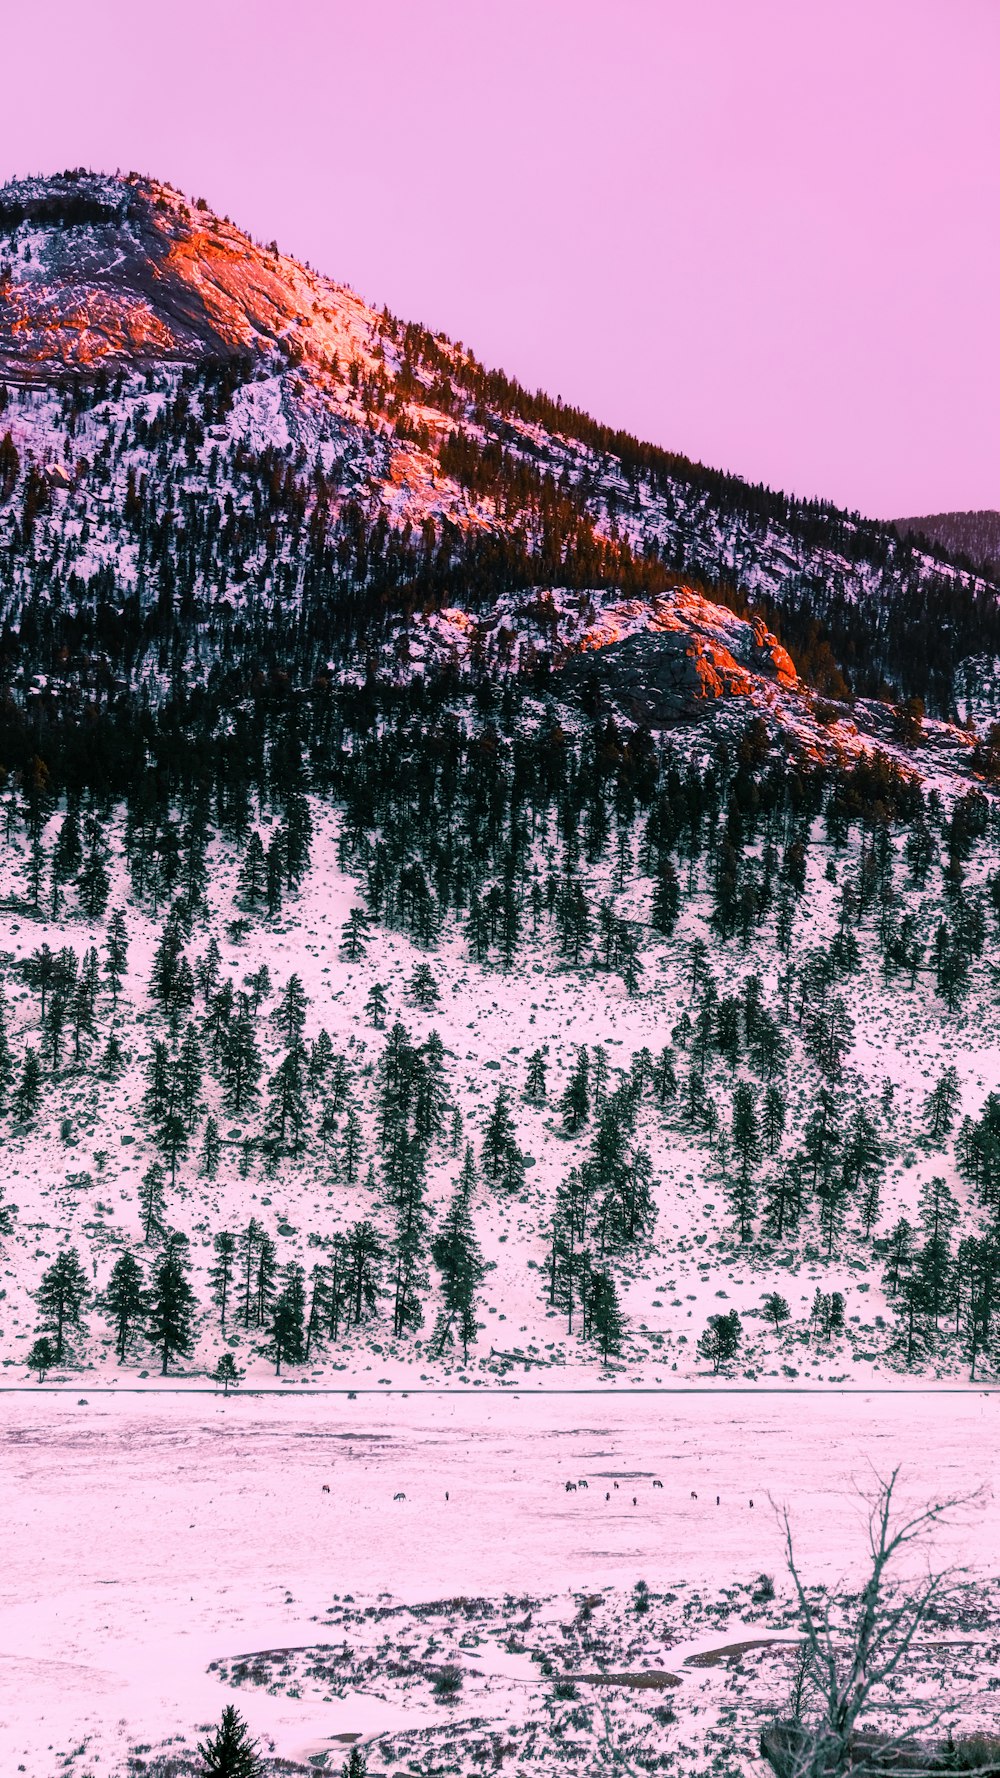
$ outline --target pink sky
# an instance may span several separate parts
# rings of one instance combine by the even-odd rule
[[[399,313],[442,328],[510,372],[669,447],[803,494],[819,493],[878,516],[1000,504],[1000,354],[997,343],[1000,219],[1000,4],[995,0],[404,0],[303,0],[287,7],[250,0],[171,0],[168,6],[49,0],[45,8],[5,6],[0,49],[8,74],[0,120],[0,178],[78,164],[139,169],[165,178]]]

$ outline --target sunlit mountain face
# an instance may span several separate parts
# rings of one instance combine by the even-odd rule
[[[893,737],[885,705],[919,698],[932,719],[989,721],[1000,636],[996,588],[986,573],[934,546],[817,501],[799,502],[627,436],[485,367],[446,337],[367,305],[348,288],[248,236],[204,205],[148,178],[73,171],[0,189],[0,569],[8,681],[47,697],[58,682],[156,682],[148,667],[182,662],[188,682],[203,684],[222,660],[308,682],[351,658],[469,673],[487,663],[560,681],[654,726],[740,699],[812,751]],[[962,735],[941,742],[961,754]],[[584,673],[576,656],[598,657]]]

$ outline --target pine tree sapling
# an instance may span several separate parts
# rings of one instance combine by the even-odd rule
[[[202,1760],[205,1778],[262,1778],[263,1764],[257,1751],[258,1743],[251,1739],[247,1725],[234,1705],[230,1704],[223,1708],[219,1726],[204,1743],[198,1743],[198,1752]]]

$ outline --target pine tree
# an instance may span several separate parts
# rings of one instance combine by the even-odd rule
[[[100,1064],[100,1072],[106,1078],[113,1081],[119,1077],[125,1066],[125,1058],[119,1040],[113,1032],[109,1037]]]
[[[768,1155],[774,1156],[780,1146],[785,1127],[786,1117],[786,1104],[784,1095],[779,1088],[772,1084],[765,1089],[761,1131]]]
[[[699,1356],[712,1364],[715,1375],[736,1357],[742,1338],[742,1326],[738,1312],[734,1310],[727,1314],[710,1316],[706,1330],[699,1338],[697,1348]]]
[[[260,1229],[254,1265],[254,1324],[259,1328],[266,1327],[275,1291],[278,1268],[275,1244],[267,1232]]]
[[[625,1332],[625,1321],[621,1312],[617,1289],[613,1279],[608,1272],[595,1270],[590,1272],[587,1284],[587,1332],[598,1342],[604,1361],[620,1351]]]
[[[237,899],[240,905],[251,912],[255,912],[267,900],[268,868],[260,835],[254,828],[248,839],[237,883]]]
[[[340,947],[341,953],[348,961],[355,962],[365,957],[367,948],[368,932],[368,920],[361,907],[353,907],[350,912],[346,921],[342,927]]]
[[[350,1321],[357,1326],[365,1313],[374,1310],[378,1300],[380,1269],[385,1256],[375,1229],[369,1221],[364,1220],[352,1226],[346,1237],[344,1249],[344,1297]]]
[[[33,1343],[27,1355],[26,1362],[28,1368],[36,1372],[39,1385],[43,1384],[46,1373],[57,1363],[56,1349],[52,1341],[47,1336],[40,1336]]]
[[[301,1149],[307,1117],[305,1090],[305,1052],[300,1041],[296,1039],[273,1075],[268,1089],[270,1104],[268,1119],[268,1131],[280,1149],[289,1148],[292,1153],[298,1153]]]
[[[119,1363],[125,1362],[130,1344],[141,1327],[145,1308],[145,1284],[141,1267],[133,1255],[127,1252],[119,1257],[111,1271],[100,1306],[114,1327],[116,1350]]]
[[[961,1101],[961,1091],[957,1069],[953,1066],[949,1066],[926,1098],[924,1105],[924,1114],[932,1141],[939,1141],[951,1132]]]
[[[194,1025],[189,1023],[185,1031],[174,1068],[172,1086],[177,1108],[189,1133],[193,1128],[199,1111],[203,1069],[200,1045]]]
[[[467,1165],[460,1178],[440,1229],[432,1244],[432,1256],[442,1281],[442,1308],[435,1327],[433,1344],[438,1356],[456,1336],[462,1343],[463,1363],[467,1362],[469,1342],[476,1336],[476,1295],[487,1270],[476,1238],[470,1210],[469,1169]],[[467,1153],[467,1163],[471,1161],[471,1148]]]
[[[237,1387],[243,1379],[245,1373],[237,1367],[234,1357],[229,1351],[221,1355],[215,1368],[211,1375],[211,1380],[223,1387],[224,1395],[228,1395],[229,1387]]]
[[[8,1094],[13,1076],[13,1061],[9,1045],[7,1026],[7,1011],[2,982],[0,982],[0,1114],[6,1107]]]
[[[288,981],[272,1018],[289,1049],[301,1043],[305,1023],[306,1011],[309,1003],[299,976],[293,972]]]
[[[291,1261],[283,1268],[281,1288],[274,1303],[271,1318],[271,1354],[275,1361],[276,1374],[280,1374],[282,1362],[297,1364],[303,1361],[305,1354],[305,1279],[303,1267],[297,1262]]]
[[[82,867],[77,878],[77,886],[81,904],[89,919],[98,918],[105,910],[110,889],[110,877],[106,866],[107,846],[98,823],[90,818],[87,824],[87,848]]]
[[[105,943],[105,962],[104,971],[112,996],[113,1007],[117,1006],[117,1000],[128,965],[128,934],[122,909],[113,911],[108,925]]]
[[[198,1752],[203,1762],[206,1778],[262,1778],[263,1764],[257,1752],[258,1742],[251,1740],[248,1727],[233,1704],[224,1706],[219,1727],[205,1742],[198,1745]]]
[[[214,1117],[209,1116],[206,1121],[203,1137],[199,1171],[201,1177],[214,1181],[217,1176],[220,1162],[221,1146],[218,1125]]]
[[[328,1267],[318,1263],[312,1267],[308,1312],[305,1325],[304,1359],[308,1362],[314,1345],[323,1346],[325,1331],[330,1315],[330,1276]]]
[[[29,1046],[25,1052],[21,1076],[14,1094],[12,1109],[16,1120],[22,1123],[31,1123],[37,1113],[41,1098],[42,1074],[37,1052]]]
[[[586,1047],[581,1045],[578,1049],[576,1065],[560,1100],[560,1109],[563,1115],[565,1132],[575,1134],[588,1119],[590,1108],[590,1092],[589,1088],[590,1062]]]
[[[738,1171],[727,1182],[727,1190],[739,1227],[741,1242],[746,1243],[752,1236],[757,1203],[756,1185],[753,1176],[753,1169],[761,1154],[760,1136],[753,1091],[746,1083],[739,1083],[734,1091],[731,1139],[734,1153],[739,1163]]]
[[[374,983],[371,989],[365,1004],[365,1013],[371,1025],[377,1030],[383,1029],[387,1010],[387,998],[386,989],[380,983]]]
[[[216,1257],[215,1264],[208,1272],[213,1301],[219,1310],[221,1330],[225,1331],[227,1313],[229,1309],[233,1288],[236,1259],[236,1239],[231,1233],[223,1231],[215,1235],[213,1244]]]
[[[225,1108],[232,1116],[240,1117],[256,1099],[262,1065],[254,1031],[252,1013],[247,1005],[224,1026],[221,1035],[219,1054],[219,1062],[223,1085]]]
[[[429,965],[421,963],[415,969],[408,983],[408,993],[414,1004],[424,1011],[432,1011],[440,999],[440,991]]]
[[[163,1166],[158,1162],[153,1162],[143,1175],[139,1189],[139,1207],[143,1228],[143,1240],[148,1246],[154,1235],[162,1234],[166,1198]]]
[[[190,1356],[193,1344],[193,1320],[196,1299],[187,1279],[185,1267],[178,1242],[171,1241],[154,1272],[148,1298],[147,1337],[159,1353],[161,1360],[161,1375],[167,1375],[171,1359]]]
[[[523,1178],[523,1159],[517,1146],[515,1129],[510,1112],[509,1098],[506,1087],[500,1085],[484,1134],[481,1163],[484,1177],[495,1185],[502,1182],[505,1186],[510,1184],[512,1175],[516,1176],[519,1167]]]
[[[241,1322],[248,1329],[251,1324],[253,1301],[253,1281],[260,1242],[263,1230],[256,1218],[252,1217],[247,1227],[239,1237],[238,1248],[238,1263],[242,1301]]]
[[[52,1337],[56,1363],[63,1363],[66,1352],[68,1330],[81,1328],[83,1310],[91,1294],[76,1248],[67,1248],[61,1252],[53,1263],[43,1274],[35,1295],[39,1310],[42,1331]]]
[[[788,1303],[779,1293],[773,1291],[766,1294],[763,1299],[762,1309],[766,1318],[771,1321],[776,1331],[790,1318],[790,1311]]]
[[[530,1103],[541,1107],[546,1101],[546,1065],[542,1050],[535,1050],[529,1058],[524,1098]]]
[[[671,862],[667,859],[661,866],[654,890],[651,913],[651,923],[655,931],[666,936],[671,936],[675,928],[680,908],[680,889],[676,872]]]

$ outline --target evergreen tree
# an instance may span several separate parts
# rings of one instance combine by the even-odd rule
[[[712,1364],[715,1375],[736,1357],[742,1338],[742,1327],[739,1314],[734,1310],[726,1314],[710,1316],[707,1328],[699,1338],[697,1348],[699,1356]]]
[[[348,961],[354,962],[364,958],[367,949],[368,929],[368,919],[361,908],[355,906],[350,912],[347,920],[342,927],[340,947],[341,953]]]
[[[590,1272],[587,1287],[587,1331],[597,1342],[605,1363],[611,1355],[620,1353],[625,1331],[625,1322],[621,1312],[617,1290],[613,1278],[606,1272],[594,1270]]]
[[[347,1234],[344,1250],[344,1298],[350,1321],[357,1326],[365,1314],[375,1309],[378,1300],[380,1269],[384,1259],[384,1253],[373,1225],[366,1219],[352,1226]]]
[[[254,1265],[254,1323],[260,1329],[267,1325],[276,1288],[278,1267],[275,1244],[267,1232],[260,1228],[257,1244]]]
[[[752,1170],[761,1156],[761,1142],[753,1090],[745,1083],[739,1083],[734,1091],[731,1137],[733,1151],[739,1167],[727,1181],[727,1190],[739,1228],[741,1242],[746,1243],[752,1236],[758,1196]]]
[[[773,1291],[766,1294],[763,1299],[763,1312],[766,1318],[771,1321],[777,1332],[790,1317],[790,1311],[788,1303],[779,1293]]]
[[[676,871],[670,860],[664,860],[657,877],[652,900],[651,921],[654,930],[665,936],[671,936],[676,926],[681,901],[680,888]]]
[[[924,1113],[931,1141],[938,1142],[951,1132],[961,1101],[961,1091],[957,1069],[951,1065],[945,1069],[940,1078],[925,1100]]]
[[[305,1277],[303,1267],[297,1262],[291,1261],[283,1268],[281,1287],[275,1300],[271,1316],[271,1354],[274,1358],[276,1374],[280,1374],[282,1362],[300,1364],[305,1356]]]
[[[253,914],[267,901],[268,869],[261,839],[257,830],[252,830],[248,839],[237,883],[237,899],[240,905]]]
[[[155,1235],[162,1234],[166,1199],[163,1166],[158,1162],[152,1162],[143,1175],[139,1189],[139,1207],[143,1228],[143,1240],[147,1246]]]
[[[469,1164],[471,1160],[471,1148],[466,1155],[466,1163],[440,1229],[432,1244],[432,1258],[441,1276],[442,1308],[437,1320],[433,1343],[438,1356],[456,1336],[462,1343],[463,1363],[467,1362],[469,1344],[476,1334],[476,1296],[485,1274],[486,1268],[476,1238],[470,1210]]]
[[[262,1778],[263,1764],[257,1752],[258,1742],[251,1740],[247,1726],[234,1705],[228,1704],[223,1709],[219,1727],[202,1743],[198,1743],[198,1752],[203,1762],[206,1778]]]
[[[529,1058],[527,1076],[524,1097],[528,1102],[540,1106],[546,1102],[546,1065],[542,1050],[535,1050]]]
[[[7,1010],[2,981],[0,981],[0,1114],[6,1109],[7,1099],[13,1075],[13,1059],[10,1051],[7,1027]]]
[[[500,1085],[484,1133],[481,1162],[484,1177],[494,1184],[509,1189],[512,1182],[517,1186],[519,1173],[523,1178],[523,1158],[517,1145],[515,1128],[510,1112],[509,1096],[506,1087]]]
[[[21,1076],[14,1094],[12,1109],[16,1120],[22,1123],[31,1123],[37,1114],[41,1098],[42,1074],[37,1052],[29,1046],[25,1052]]]
[[[209,1116],[206,1121],[203,1136],[202,1149],[199,1169],[201,1177],[214,1181],[218,1174],[221,1152],[221,1148],[218,1125],[214,1117]]]
[[[440,999],[440,991],[429,965],[422,963],[416,967],[408,983],[408,993],[414,1004],[424,1011],[432,1011]]]
[[[104,971],[112,997],[113,1008],[117,1006],[117,1000],[128,965],[128,934],[123,911],[119,909],[113,912],[108,925],[105,943],[105,962]]]
[[[43,1274],[35,1296],[40,1312],[41,1331],[52,1337],[56,1363],[62,1364],[66,1355],[68,1330],[81,1328],[83,1310],[91,1294],[76,1248],[68,1248],[61,1251],[54,1262]]]
[[[290,1049],[301,1044],[308,1002],[300,977],[293,972],[288,981],[273,1015],[273,1021]]]
[[[125,1251],[113,1265],[101,1302],[102,1309],[114,1328],[116,1351],[119,1363],[124,1363],[135,1334],[141,1329],[145,1306],[145,1287],[142,1269],[133,1255]]]
[[[249,1328],[251,1324],[253,1304],[253,1282],[260,1243],[263,1232],[262,1225],[252,1216],[250,1222],[239,1238],[238,1249],[238,1263],[242,1302],[241,1320],[244,1327]]]
[[[231,1233],[223,1231],[214,1236],[215,1265],[208,1272],[213,1301],[219,1310],[220,1327],[224,1333],[234,1285],[234,1275],[236,1263],[236,1239]]]
[[[56,1349],[52,1341],[47,1336],[40,1336],[33,1343],[27,1355],[26,1362],[28,1368],[36,1372],[39,1385],[43,1384],[46,1373],[57,1363]]]
[[[384,1028],[387,1006],[387,996],[385,988],[380,983],[374,983],[371,989],[365,1004],[365,1013],[370,1023],[377,1031]]]
[[[576,1065],[564,1090],[560,1103],[560,1109],[563,1115],[565,1132],[575,1134],[588,1119],[590,1108],[590,1091],[589,1087],[590,1061],[586,1047],[581,1045],[578,1049]]]
[[[193,1344],[194,1294],[187,1279],[185,1266],[178,1242],[171,1241],[154,1271],[148,1296],[147,1337],[161,1357],[161,1375],[167,1375],[170,1362],[175,1358],[190,1356]]]
[[[242,1380],[245,1373],[238,1368],[232,1353],[227,1352],[221,1355],[215,1368],[211,1375],[212,1381],[223,1387],[224,1395],[228,1395],[229,1387],[237,1387]]]

